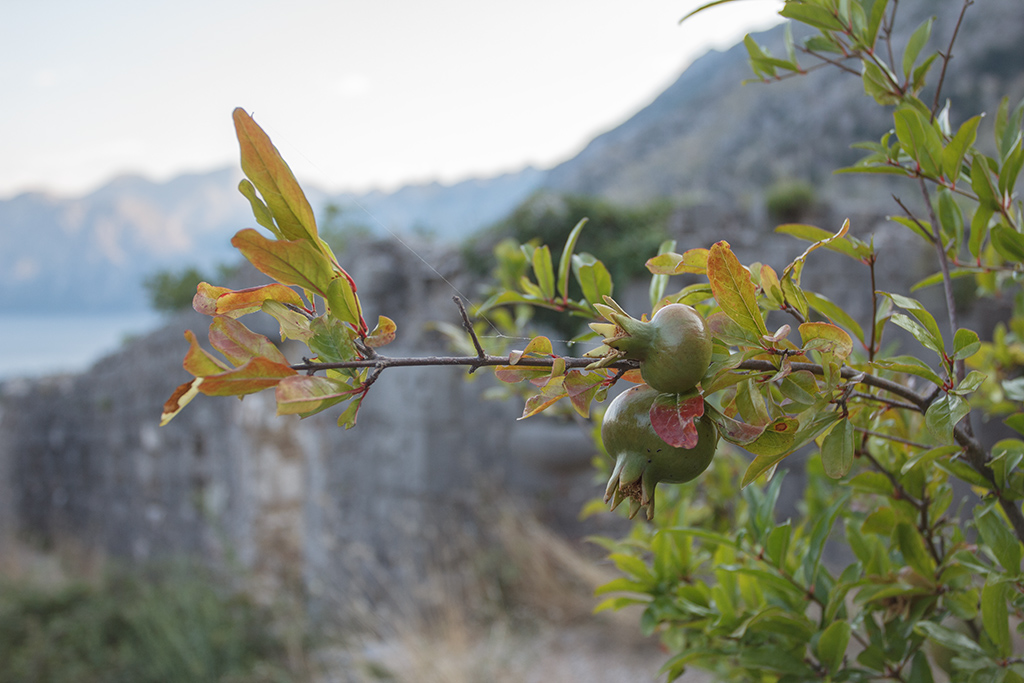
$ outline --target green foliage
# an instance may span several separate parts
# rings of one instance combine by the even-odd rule
[[[667,200],[639,207],[617,205],[602,199],[588,196],[538,194],[525,201],[507,217],[468,241],[464,249],[469,263],[481,274],[494,266],[489,253],[499,240],[510,239],[517,243],[564,244],[572,228],[583,216],[588,219],[585,235],[579,246],[595,258],[603,262],[613,278],[622,281],[644,274],[643,262],[656,252],[659,245],[666,237],[672,206]]]
[[[267,683],[292,680],[294,672],[289,671],[285,642],[273,629],[278,621],[248,599],[219,588],[207,575],[173,573],[151,583],[132,575],[110,575],[98,586],[75,582],[56,589],[43,589],[23,583],[5,583],[0,591],[0,682],[36,681],[40,683],[72,681],[103,683],[162,683],[206,681],[262,681]]]
[[[816,200],[816,194],[812,185],[803,181],[786,181],[774,184],[766,191],[765,204],[770,218],[777,223],[795,223],[804,220],[809,211],[814,207]]]
[[[146,277],[143,281],[143,287],[147,292],[151,306],[154,310],[162,312],[172,312],[189,308],[199,283],[208,278],[195,267],[187,267],[179,271],[161,270]]]

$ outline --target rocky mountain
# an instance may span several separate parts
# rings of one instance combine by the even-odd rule
[[[237,254],[230,245],[230,237],[239,229],[256,225],[246,201],[236,190],[242,172],[231,168],[208,173],[183,175],[166,182],[156,182],[135,176],[122,177],[81,198],[59,198],[31,192],[0,202],[0,312],[121,311],[142,309],[147,305],[140,281],[155,270],[193,265],[208,271],[216,264],[236,261]],[[436,183],[405,187],[392,193],[330,194],[314,186],[305,188],[318,215],[330,203],[344,209],[338,227],[357,223],[380,235],[417,231],[445,239],[456,238],[503,216],[543,182],[544,171],[530,169],[486,179],[473,179],[447,186]]]
[[[637,203],[670,196],[684,203],[709,202],[726,206],[756,203],[762,192],[776,182],[806,180],[833,203],[879,199],[891,207],[891,198],[878,181],[864,176],[832,176],[832,169],[855,162],[862,154],[849,148],[854,141],[876,140],[892,126],[891,114],[866,96],[857,78],[831,69],[767,84],[740,82],[752,79],[746,48],[740,44],[725,52],[712,52],[692,64],[677,81],[629,120],[593,140],[579,155],[552,169],[545,184],[552,191],[601,195],[614,201]],[[967,9],[943,91],[955,103],[949,118],[955,126],[981,109],[994,114],[999,93],[1018,99],[1024,94],[1024,58],[1019,47],[1024,33],[1024,11],[1019,0],[986,0]],[[928,49],[944,48],[953,30],[961,0],[900,4],[900,21],[893,42],[899,56],[910,32],[930,15],[936,16]],[[784,56],[783,25],[753,37],[777,56]],[[936,83],[940,68],[934,66],[929,82]]]

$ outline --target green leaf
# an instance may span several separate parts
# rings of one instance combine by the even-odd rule
[[[1018,137],[1017,142],[1008,155],[1005,156],[1002,169],[999,174],[998,187],[1002,196],[1008,196],[1012,193],[1022,166],[1024,163],[1024,140]]]
[[[892,371],[915,375],[928,380],[937,385],[943,385],[944,381],[935,370],[934,370],[923,361],[913,356],[903,355],[874,361],[875,365]]]
[[[953,431],[957,423],[970,412],[970,405],[959,396],[952,394],[945,394],[932,402],[925,413],[926,425],[933,436],[946,444],[953,442]]]
[[[817,645],[818,660],[831,672],[837,672],[842,665],[850,639],[851,631],[849,623],[845,621],[835,621],[820,635]]]
[[[955,184],[960,177],[964,158],[967,152],[976,140],[978,128],[982,118],[979,114],[962,123],[957,132],[943,150],[943,171],[945,176]]]
[[[342,321],[350,324],[358,328],[361,315],[361,308],[357,295],[346,277],[337,277],[330,281],[325,298],[328,304],[331,315]]]
[[[544,299],[549,301],[553,299],[555,294],[555,277],[550,250],[548,246],[544,246],[533,249],[532,258],[532,266],[541,294]]]
[[[938,192],[938,218],[944,237],[944,242],[948,244],[951,238],[954,242],[948,250],[951,254],[958,254],[964,239],[964,219],[960,208],[955,201],[951,192],[945,188],[941,188]]]
[[[272,214],[270,210],[257,194],[255,188],[249,180],[243,178],[238,187],[239,191],[250,203],[254,215],[258,224],[267,229],[278,239],[286,239],[274,222]]]
[[[927,464],[939,458],[949,456],[960,452],[963,450],[960,446],[952,445],[948,445],[921,451],[910,458],[902,465],[900,472],[902,476],[919,464]]]
[[[894,77],[874,63],[863,59],[862,76],[865,93],[873,98],[878,104],[886,106],[899,104],[900,98],[895,88]]]
[[[603,263],[587,253],[582,255],[573,255],[572,259],[574,272],[585,298],[591,305],[603,303],[605,296],[611,296],[613,288],[612,277]]]
[[[978,644],[963,634],[934,622],[926,621],[920,621],[914,625],[914,630],[924,635],[931,640],[962,655],[969,655],[984,656],[984,652]]]
[[[831,478],[839,479],[845,476],[852,466],[854,455],[854,431],[852,423],[849,419],[844,418],[826,435],[822,443],[821,452],[822,463],[825,474]]]
[[[940,175],[943,148],[941,138],[934,125],[925,118],[914,106],[904,106],[897,109],[894,113],[894,120],[897,137],[905,150],[920,166],[923,173],[928,176],[935,177]]]
[[[292,172],[266,134],[242,108],[236,108],[233,113],[234,124],[241,152],[241,169],[260,193],[277,223],[281,233],[288,240],[306,240],[320,248],[313,211]]]
[[[274,318],[279,323],[281,340],[293,339],[305,342],[313,335],[310,329],[310,319],[302,313],[294,310],[277,301],[267,300],[262,304],[262,311]]]
[[[920,53],[930,37],[932,25],[934,21],[934,17],[930,17],[919,26],[912,34],[904,51],[902,62],[902,67],[905,77],[909,76]]]
[[[774,565],[779,568],[784,568],[787,554],[792,534],[792,527],[788,519],[785,523],[775,526],[769,534],[767,541],[765,545],[766,552]]]
[[[934,558],[928,553],[923,540],[916,528],[907,522],[899,522],[896,527],[896,541],[905,562],[922,576],[931,579],[934,574],[936,566]]]
[[[254,229],[245,229],[238,232],[231,240],[232,245],[237,249],[261,272],[283,284],[299,286],[306,290],[315,292],[321,296],[326,296],[329,284],[334,277],[334,272],[327,258],[307,240],[280,241],[267,239]]]
[[[988,234],[988,230],[989,224],[994,213],[994,209],[990,206],[979,204],[976,209],[971,221],[971,232],[968,246],[973,257],[978,258],[980,255],[982,246]]]
[[[788,1],[779,13],[781,16],[827,31],[842,31],[846,28],[836,15],[822,7],[810,4],[800,4]]]
[[[325,315],[310,322],[309,325],[312,335],[307,342],[311,351],[315,354],[318,361],[328,363],[345,362],[356,359],[357,353],[353,342],[356,334],[353,328],[336,318]]]
[[[813,527],[801,567],[804,581],[809,585],[814,585],[816,576],[824,547],[840,511],[848,504],[849,494],[842,494],[829,507],[819,515]]]
[[[999,657],[1006,658],[1013,653],[1013,643],[1010,631],[1008,605],[1010,594],[1009,585],[1005,583],[988,581],[983,588],[981,594],[981,609],[982,621],[985,631],[995,646]]]
[[[980,350],[981,346],[978,334],[972,330],[962,328],[957,330],[954,339],[954,351],[953,360],[959,360],[966,359],[972,356]]]
[[[1004,225],[1000,224],[992,228],[990,232],[992,245],[1000,255],[1008,261],[1013,262],[1024,262],[1024,235]]]
[[[669,276],[665,274],[655,273],[652,276],[649,288],[649,296],[652,309],[654,309],[664,296],[665,290],[668,284]],[[674,249],[676,244],[676,240],[665,240],[660,246],[658,252],[659,255],[671,253]]]
[[[588,218],[583,218],[576,225],[570,233],[564,246],[562,254],[560,258],[558,270],[558,294],[563,299],[568,298],[569,275],[572,264],[572,258],[576,243],[583,229],[588,222]]]
[[[1018,578],[1021,574],[1021,543],[1009,529],[1005,520],[990,507],[980,511],[975,508],[975,523],[987,549],[993,554],[1009,575]]]
[[[893,313],[890,319],[893,323],[911,333],[921,344],[937,353],[941,356],[944,352],[941,336],[935,336],[923,326],[908,316],[898,313]]]
[[[768,426],[758,438],[751,442],[743,445],[744,448],[757,456],[749,465],[742,478],[741,486],[745,487],[791,454],[799,425],[799,421],[789,418],[782,418]]]
[[[981,205],[985,206],[997,211],[1000,207],[1000,198],[997,197],[996,190],[989,173],[988,166],[983,155],[976,153],[973,158],[971,166],[971,186],[977,196]]]
[[[719,241],[712,246],[709,252],[707,267],[707,274],[711,284],[713,294],[724,312],[740,327],[759,336],[769,334],[756,301],[756,289],[749,271],[741,265],[726,241]]]

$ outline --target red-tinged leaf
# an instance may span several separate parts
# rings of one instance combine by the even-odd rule
[[[266,134],[242,108],[236,108],[233,113],[234,124],[240,147],[242,170],[259,191],[286,239],[307,239],[314,244],[319,243],[313,211],[292,172]]]
[[[583,373],[577,370],[570,370],[566,375],[563,381],[563,385],[575,410],[584,418],[589,417],[591,402],[604,381],[604,377],[597,373]]]
[[[212,316],[217,314],[217,301],[219,297],[232,291],[228,288],[215,286],[205,282],[200,282],[197,286],[197,292],[193,299],[192,306],[199,313]]]
[[[332,315],[341,320],[359,328],[362,313],[359,299],[349,280],[344,276],[335,278],[329,282],[326,298]]]
[[[209,353],[199,345],[197,338],[191,330],[187,330],[184,334],[190,345],[183,361],[183,368],[196,377],[201,377],[219,374],[231,368]]]
[[[816,350],[834,355],[841,360],[845,360],[853,350],[853,344],[851,336],[840,328],[829,323],[819,322],[801,323],[799,330],[803,343],[803,348],[807,350]]]
[[[217,297],[215,304],[215,311],[217,315],[225,315],[232,318],[236,318],[262,309],[263,303],[267,301],[274,301],[295,306],[301,308],[305,306],[301,297],[295,290],[280,284],[273,284],[233,291],[229,290]]]
[[[280,326],[280,333],[282,340],[289,339],[296,339],[304,342],[309,340],[314,334],[310,327],[310,318],[303,314],[287,307],[276,301],[265,301],[262,307],[263,311],[277,320]]]
[[[378,348],[386,345],[392,342],[396,336],[397,326],[393,321],[385,316],[379,316],[377,324],[372,332],[366,337],[365,341],[366,345],[372,348]]]
[[[199,392],[199,386],[203,381],[203,377],[197,377],[191,381],[183,384],[178,387],[164,404],[160,421],[160,426],[164,426],[184,408]]]
[[[685,273],[702,275],[706,272],[709,252],[707,249],[698,248],[689,250],[682,254],[669,252],[653,257],[646,262],[647,269],[653,274],[676,275]]]
[[[529,367],[509,366],[498,366],[495,371],[495,375],[500,381],[508,383],[517,383],[522,381],[540,378],[546,381],[550,373],[546,368]]]
[[[524,419],[534,415],[542,411],[562,398],[568,395],[563,383],[564,377],[560,377],[550,378],[542,389],[540,394],[532,396],[526,401],[523,414],[519,419]]]
[[[275,386],[283,379],[298,374],[288,366],[280,364],[259,356],[253,358],[240,367],[215,375],[206,376],[203,383],[199,387],[200,392],[207,395],[220,396],[239,396],[253,393]]]
[[[253,332],[236,320],[225,316],[216,316],[211,324],[209,334],[209,339],[212,346],[219,351],[235,365],[240,365],[255,357],[260,356],[279,364],[287,365],[288,361],[278,348],[266,337]]]
[[[275,389],[278,415],[295,414],[306,416],[323,410],[348,399],[360,390],[359,386],[354,388],[346,382],[328,377],[304,375],[296,375],[280,380]]]
[[[714,296],[725,313],[741,328],[759,337],[768,333],[756,299],[756,289],[749,271],[742,266],[731,250],[728,242],[719,241],[710,248],[707,263],[707,273]]]
[[[231,243],[259,270],[270,277],[285,285],[295,285],[323,296],[327,293],[328,287],[335,274],[330,263],[324,255],[308,242],[303,240],[281,241],[267,239],[254,229],[246,229],[239,232],[232,238]]]
[[[798,430],[799,424],[797,420],[784,418],[768,427],[762,435],[754,441],[742,446],[756,456],[745,472],[740,485],[744,487],[775,466],[792,453],[792,447]]]
[[[721,436],[729,442],[743,446],[756,440],[764,433],[769,425],[750,425],[731,418],[712,408],[708,412],[710,418],[715,422]]]
[[[661,439],[673,447],[691,449],[698,444],[698,436],[695,420],[704,414],[704,398],[700,395],[687,396],[676,394],[660,394],[651,405],[650,416],[652,427]]]

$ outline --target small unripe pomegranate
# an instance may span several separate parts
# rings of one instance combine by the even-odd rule
[[[652,519],[655,511],[655,488],[659,482],[680,483],[691,481],[707,469],[715,453],[719,436],[715,424],[705,415],[696,420],[698,439],[696,446],[689,449],[670,446],[655,433],[650,420],[651,405],[661,392],[647,385],[636,385],[616,397],[609,405],[604,415],[601,431],[603,443],[608,454],[615,462],[606,490],[604,500],[610,503],[613,510],[624,500],[630,499],[630,519],[642,508],[647,508],[647,519]]]
[[[649,321],[636,320],[610,301],[611,306],[599,306],[603,315],[615,325],[595,324],[590,327],[605,335],[604,344],[620,357],[639,361],[641,375],[647,384],[662,393],[684,394],[693,390],[703,377],[710,365],[712,354],[712,340],[703,318],[693,307],[683,304],[670,304],[659,309]]]

